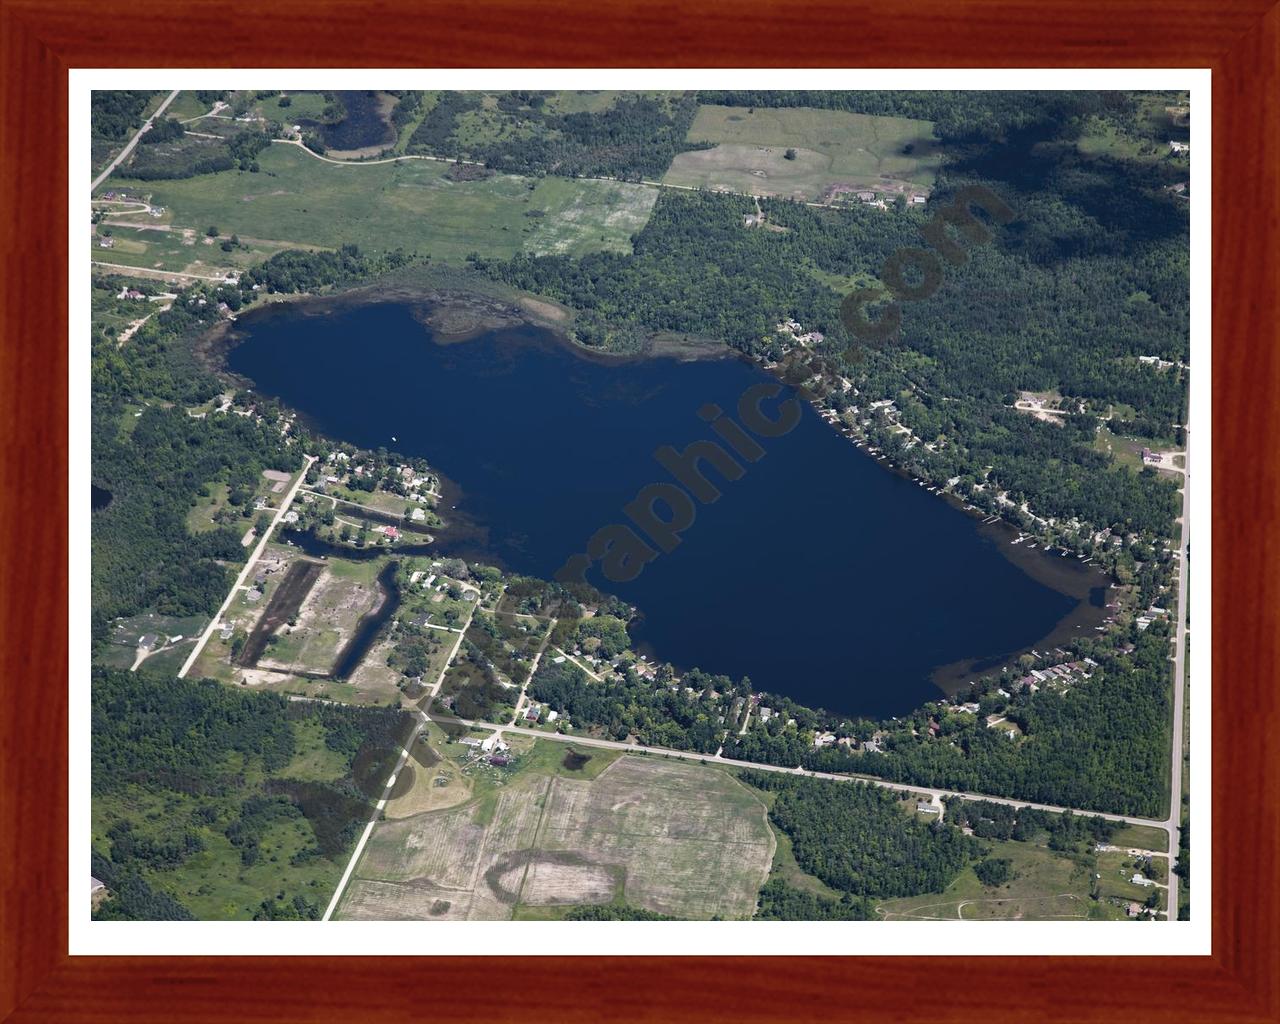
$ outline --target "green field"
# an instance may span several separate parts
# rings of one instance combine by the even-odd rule
[[[715,148],[678,153],[663,181],[669,184],[809,200],[823,200],[830,186],[841,185],[897,194],[928,192],[942,159],[932,135],[932,122],[804,108],[749,108],[702,105],[687,135],[688,141],[715,143]],[[794,159],[785,159],[788,148],[795,151]]]
[[[1140,848],[1154,851],[1167,852],[1168,848],[1168,835],[1163,829],[1147,826],[1125,825],[1117,830],[1109,840],[1109,844],[1121,848]]]
[[[1091,900],[1089,871],[1087,867],[1063,855],[1031,843],[991,840],[991,857],[1011,859],[1014,875],[1010,881],[998,887],[984,887],[971,867],[966,867],[945,892],[883,901],[877,908],[877,916],[884,920],[1004,920],[1120,919],[1124,913],[1112,904]]]
[[[539,740],[531,753],[521,755],[511,772],[460,806],[378,824],[338,913],[346,919],[456,919],[484,920],[558,916],[557,908],[616,901],[683,919],[750,918],[776,847],[760,801],[728,773],[697,765],[640,757],[591,754],[591,759],[576,770],[564,764],[570,745]],[[459,747],[449,743],[441,748],[447,756]]]
[[[352,242],[371,252],[400,248],[458,264],[470,253],[505,258],[521,251],[578,254],[599,250],[630,251],[630,237],[644,226],[657,196],[655,189],[624,183],[553,178],[535,179],[498,175],[479,181],[455,182],[446,177],[447,163],[416,159],[395,163],[336,164],[324,162],[297,146],[277,142],[259,156],[260,173],[230,171],[178,180],[139,182],[113,177],[108,187],[129,187],[169,210],[175,225],[203,232],[208,225],[216,225],[224,237],[236,232],[244,239],[268,239],[274,243],[333,248]],[[116,250],[94,250],[95,258],[116,262]],[[138,265],[151,265],[156,260],[142,253]],[[209,257],[225,255],[215,245]]]

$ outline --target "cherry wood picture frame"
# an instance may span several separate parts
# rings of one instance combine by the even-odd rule
[[[1280,1021],[1280,808],[1277,686],[1280,465],[1277,228],[1280,224],[1280,7],[1267,0],[1175,0],[1164,4],[1091,0],[892,0],[887,4],[744,0],[730,6],[571,0],[445,4],[383,0],[161,3],[156,0],[0,0],[0,66],[4,77],[0,180],[3,343],[0,347],[0,689],[0,1019],[13,1022],[398,1021],[420,1018],[502,1021],[964,1021]],[[1213,579],[1213,906],[1194,905],[1193,914],[1212,914],[1213,951],[1208,957],[982,957],[958,927],[956,957],[665,958],[72,957],[67,954],[67,460],[68,345],[67,74],[70,67],[172,67],[1209,67],[1213,75],[1213,530],[1217,539]]]

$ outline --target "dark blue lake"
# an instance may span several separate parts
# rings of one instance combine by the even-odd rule
[[[750,678],[756,689],[782,693],[806,704],[875,717],[903,714],[984,666],[999,665],[1030,647],[1058,642],[1101,619],[1103,577],[1071,559],[1010,547],[1011,532],[981,523],[862,453],[804,405],[800,423],[783,437],[757,439],[767,453],[731,483],[706,470],[724,495],[701,507],[676,549],[655,559],[630,583],[609,582],[594,570],[587,579],[638,606],[645,618],[636,633],[654,655],[677,665]],[[491,558],[515,570],[549,579],[601,526],[628,522],[622,510],[644,486],[673,479],[653,458],[656,448],[715,437],[696,413],[709,402],[733,413],[744,390],[773,378],[737,358],[701,360],[585,358],[552,333],[529,326],[488,332],[468,341],[439,344],[406,304],[385,303],[335,308],[279,307],[240,320],[243,341],[228,354],[228,368],[301,412],[315,429],[330,437],[424,457],[453,484],[441,512],[461,525],[441,538],[441,551]]]

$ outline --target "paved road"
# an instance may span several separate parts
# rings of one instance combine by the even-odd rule
[[[271,524],[246,562],[223,603],[204,631],[191,654],[178,673],[179,678],[185,677],[192,667],[217,626],[221,621],[234,597],[243,586],[254,565],[261,556],[271,535],[289,508],[306,476],[307,471],[315,460],[314,456],[304,456],[305,463],[297,478],[283,500]]]
[[[1173,712],[1169,817],[1162,825],[1168,834],[1171,859],[1177,856],[1179,831],[1181,822],[1182,770],[1184,751],[1184,716],[1188,607],[1188,550],[1190,535],[1190,501],[1191,487],[1190,464],[1190,416],[1188,412],[1186,456],[1182,494],[1182,526],[1177,569],[1178,575],[1177,622],[1173,679]],[[1168,891],[1169,920],[1176,920],[1179,877],[1170,869]]]
[[[373,811],[350,858],[321,920],[326,921],[330,920],[347,886],[374,827],[383,813],[392,787],[407,762],[412,748],[429,719],[425,714],[419,712],[417,724],[401,749],[400,757],[385,783],[382,794]],[[423,700],[429,705],[430,701],[439,691],[448,670],[461,645],[465,632],[481,602],[477,600],[472,606],[466,622],[447,658],[430,692]]]
[[[91,192],[97,188],[134,149],[142,135],[148,130],[155,119],[160,117],[177,96],[180,90],[174,89],[137,132],[116,157],[98,177],[94,179],[91,185]]]
[[[971,800],[983,800],[1015,807],[1027,807],[1057,813],[1069,810],[1074,814],[1099,817],[1106,820],[1164,829],[1166,822],[1137,817],[1084,810],[969,792],[952,791],[890,782],[876,777],[808,771],[803,769],[762,764],[667,748],[645,746],[582,736],[573,736],[502,724],[440,716],[435,715],[430,720],[446,724],[457,723],[480,729],[496,730],[560,742],[662,756],[771,772],[778,772],[837,781],[863,781],[892,790],[927,796],[935,803],[948,796],[956,796]]]

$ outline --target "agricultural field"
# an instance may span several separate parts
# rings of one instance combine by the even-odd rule
[[[945,892],[886,900],[877,905],[876,916],[883,920],[1086,920],[1123,918],[1123,911],[1110,903],[1093,900],[1090,895],[1090,870],[1087,864],[1031,843],[990,839],[991,857],[1010,859],[1014,877],[999,887],[986,887],[979,880],[972,866],[967,866]]]
[[[175,224],[202,233],[208,225],[216,225],[223,236],[275,240],[275,244],[333,248],[352,242],[371,252],[398,248],[461,264],[469,253],[506,258],[522,251],[579,254],[597,250],[630,251],[630,237],[644,226],[656,197],[652,188],[616,182],[496,175],[476,181],[452,181],[447,163],[414,158],[395,163],[338,164],[322,161],[299,146],[278,142],[259,154],[260,173],[228,171],[186,179],[148,182],[111,178],[109,188],[127,187],[169,210]]]
[[[686,135],[689,142],[714,142],[714,148],[678,153],[663,180],[666,184],[824,202],[836,187],[845,191],[868,190],[891,194],[926,194],[943,159],[932,134],[932,122],[803,108],[746,108],[703,105]],[[794,159],[786,159],[787,150],[794,150]]]
[[[626,904],[685,919],[750,918],[776,848],[761,802],[729,774],[716,768],[635,756],[576,752],[568,744],[540,741],[517,757],[507,777],[461,805],[378,824],[337,915],[347,919],[437,919],[506,920],[514,917],[554,916],[554,908],[625,900]]]

